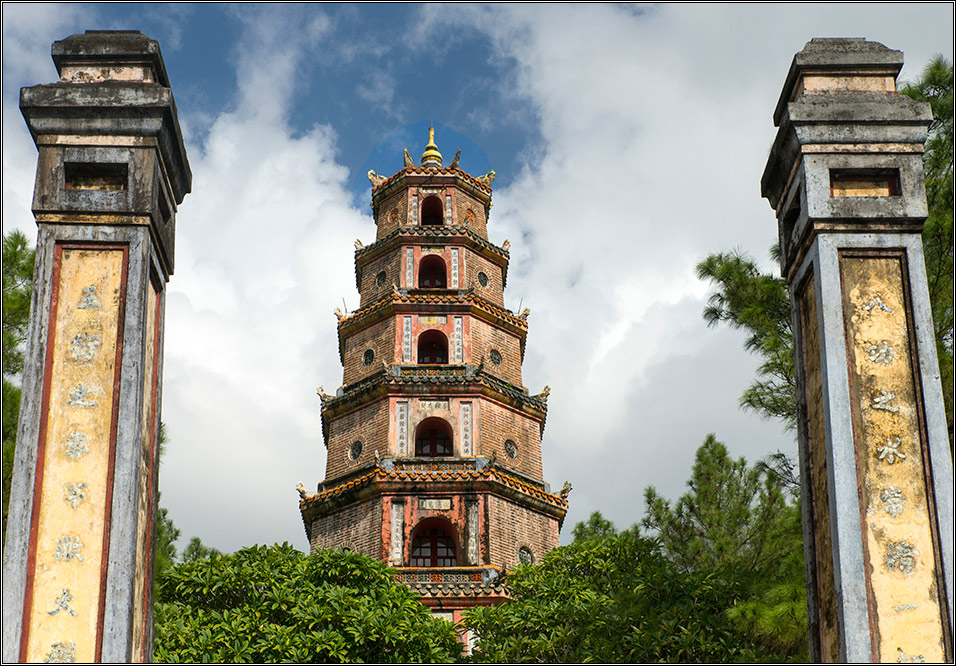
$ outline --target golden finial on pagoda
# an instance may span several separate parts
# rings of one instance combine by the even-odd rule
[[[421,159],[421,164],[423,167],[428,166],[433,166],[442,167],[442,156],[438,149],[434,139],[434,127],[429,127],[429,140]]]

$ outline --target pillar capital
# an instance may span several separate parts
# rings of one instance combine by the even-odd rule
[[[38,223],[129,225],[148,225],[157,246],[166,276],[173,272],[175,211],[191,188],[191,175],[175,104],[158,43],[136,31],[89,31],[53,43],[53,57],[61,80],[21,89],[20,109],[39,151],[39,171],[45,176],[37,179],[32,207]]]
[[[778,130],[761,181],[762,194],[774,209],[778,220],[784,275],[790,278],[816,234],[823,230],[833,233],[875,231],[919,233],[927,215],[921,158],[932,116],[930,106],[896,93],[896,78],[902,66],[902,53],[863,39],[812,39],[794,58],[773,117]]]

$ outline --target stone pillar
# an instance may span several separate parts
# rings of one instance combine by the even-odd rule
[[[762,191],[778,217],[783,273],[790,284],[800,414],[798,431],[803,500],[811,659],[817,661],[952,661],[953,623],[953,477],[920,233],[927,214],[921,157],[931,118],[929,106],[896,93],[896,78],[902,66],[902,53],[862,39],[812,39],[794,59],[773,118],[779,129],[762,180]]]
[[[176,110],[158,43],[135,31],[89,31],[53,44],[53,58],[60,76],[59,82],[22,89],[20,107],[39,151],[33,209],[39,232],[15,465],[3,565],[3,660],[41,662],[138,662],[152,660],[152,595],[165,285],[172,271],[175,209],[190,190],[191,178]]]

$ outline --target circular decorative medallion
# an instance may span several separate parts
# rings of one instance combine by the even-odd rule
[[[376,286],[383,286],[387,278],[386,271],[380,271],[376,276]]]
[[[519,559],[522,564],[533,564],[534,560],[533,553],[529,548],[525,547],[521,547],[518,552]]]
[[[490,360],[495,366],[499,366],[502,362],[502,358],[500,353],[497,349],[492,349],[489,354]]]
[[[479,272],[477,276],[479,284],[483,287],[487,287],[489,281],[487,275],[483,272]]]
[[[504,446],[505,451],[509,458],[514,459],[518,456],[518,448],[515,442],[509,439],[505,441]]]
[[[349,452],[349,457],[352,461],[358,459],[362,452],[363,448],[363,443],[360,441],[356,441],[352,443]]]
[[[370,366],[374,360],[374,350],[369,349],[364,352],[363,361],[365,366]]]
[[[398,219],[399,215],[399,213],[397,209],[392,209],[389,213],[389,222],[394,222]]]

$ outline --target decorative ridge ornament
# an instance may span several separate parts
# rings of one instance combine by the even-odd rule
[[[373,188],[373,189],[381,184],[387,180],[387,176],[379,175],[374,170],[370,170],[367,172],[367,176]]]
[[[434,134],[434,127],[429,127],[429,140],[421,159],[421,167],[431,166],[442,167],[442,156],[435,143]]]

